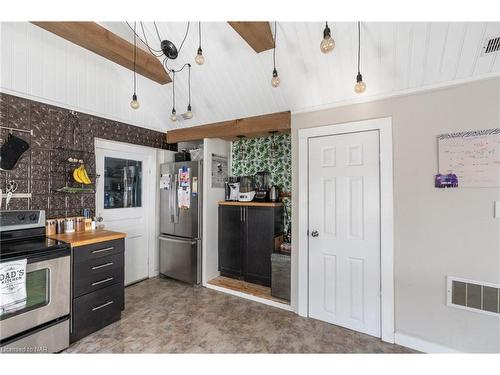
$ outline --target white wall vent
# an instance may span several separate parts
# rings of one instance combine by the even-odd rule
[[[448,276],[447,279],[447,305],[454,307],[500,317],[500,285],[454,277]]]
[[[500,51],[500,35],[499,37],[495,37],[486,39],[484,42],[482,50],[482,55],[486,55]]]

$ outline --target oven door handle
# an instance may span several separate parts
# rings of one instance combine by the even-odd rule
[[[93,312],[100,309],[110,305],[114,303],[114,301],[112,300],[110,301],[109,301],[103,304],[92,308],[92,312]]]
[[[94,286],[107,282],[112,281],[113,279],[113,277],[110,277],[96,282],[94,282],[90,285]]]

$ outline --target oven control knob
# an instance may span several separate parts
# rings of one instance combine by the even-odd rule
[[[21,214],[23,213],[17,215],[17,219],[20,221],[24,221],[25,219],[25,214]]]
[[[34,214],[30,214],[29,219],[32,221],[37,221],[37,215],[33,213]]]

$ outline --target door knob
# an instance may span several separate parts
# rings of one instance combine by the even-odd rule
[[[311,232],[311,236],[313,237],[317,237],[319,236],[319,232],[316,230],[315,230]]]
[[[100,216],[99,216],[97,217],[96,218],[97,222],[102,222],[103,220],[104,219]]]

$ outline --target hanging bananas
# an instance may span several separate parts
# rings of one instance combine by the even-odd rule
[[[86,170],[84,164],[81,164],[80,166],[73,171],[73,178],[74,178],[76,182],[87,185],[91,184],[91,182],[90,178],[89,178]]]

